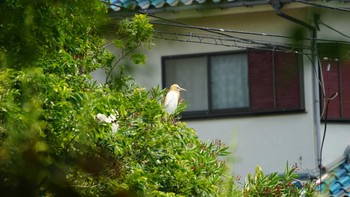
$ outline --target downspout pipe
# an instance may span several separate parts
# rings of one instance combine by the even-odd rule
[[[316,52],[317,45],[316,41],[318,28],[303,21],[283,13],[282,13],[281,9],[283,5],[280,0],[271,0],[271,4],[273,8],[274,8],[277,15],[292,22],[296,23],[310,30],[312,38],[311,41],[312,50],[311,53],[311,62],[316,72],[312,74],[313,99],[313,109],[314,121],[316,140],[315,138],[316,144],[316,152],[317,165],[320,171],[322,170],[322,163],[320,154],[321,150],[321,138],[320,125],[321,121],[320,112],[320,104],[319,79],[319,69],[317,55],[317,50]]]

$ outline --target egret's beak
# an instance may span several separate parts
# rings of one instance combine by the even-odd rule
[[[179,90],[182,91],[188,91],[185,89],[180,87]]]

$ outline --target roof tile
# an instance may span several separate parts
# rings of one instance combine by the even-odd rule
[[[213,4],[228,3],[236,1],[234,0],[104,0],[102,1],[106,2],[113,11],[117,12],[124,8],[132,10],[136,10],[139,9],[143,10],[155,8],[175,7],[178,6],[199,5]]]
[[[336,197],[345,196],[350,194],[350,171],[348,171],[350,166],[350,164],[345,161],[342,163],[338,165],[340,166],[326,173],[329,176],[324,180],[322,181],[320,185],[315,189],[323,193],[329,193],[330,195],[331,196]]]
[[[322,193],[329,194],[329,196],[335,197],[346,196],[350,196],[350,161],[348,156],[350,152],[350,146],[348,146],[345,151],[343,155],[340,159],[338,159],[330,166],[325,169],[329,169],[324,173],[322,177],[326,177],[319,179],[323,181],[321,181],[320,185],[318,185],[316,189]]]

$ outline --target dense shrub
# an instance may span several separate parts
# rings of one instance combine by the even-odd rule
[[[127,76],[112,77],[111,73],[116,67],[120,67],[120,60],[131,57],[135,63],[143,63],[146,57],[135,52],[139,46],[150,46],[153,30],[146,17],[138,14],[133,20],[123,20],[116,31],[118,38],[113,43],[122,50],[122,56],[114,58],[108,51],[103,49],[104,42],[100,33],[107,24],[106,8],[99,0],[83,1],[9,1],[0,2],[0,13],[7,16],[1,17],[0,56],[0,196],[104,196],[134,194],[141,196],[212,196],[218,192],[218,187],[226,166],[217,157],[226,154],[227,148],[219,141],[204,143],[199,140],[194,130],[186,127],[185,123],[177,120],[177,115],[170,117],[161,107],[164,91],[157,88],[147,91],[139,87]],[[105,68],[108,78],[107,83],[103,85],[94,83],[89,73],[97,68]]]
[[[24,1],[6,0],[0,2],[0,173],[0,196],[195,196],[254,196],[295,193],[299,192],[274,174],[266,176],[258,170],[254,178],[250,174],[242,190],[237,189],[235,179],[225,176],[225,164],[218,158],[227,154],[227,147],[218,140],[206,143],[200,141],[195,132],[178,119],[179,112],[185,108],[185,103],[181,104],[175,115],[169,116],[163,109],[161,105],[165,92],[157,87],[150,90],[146,90],[137,86],[132,79],[122,74],[122,60],[129,57],[136,63],[143,63],[147,60],[144,55],[137,53],[137,48],[152,45],[153,29],[145,15],[136,15],[133,20],[122,20],[115,30],[114,25],[110,25],[106,7],[100,0]],[[121,49],[120,57],[113,57],[104,47],[103,32],[114,30],[117,38],[112,42]],[[105,69],[107,76],[106,84],[96,84],[88,73],[98,68]],[[117,67],[121,70],[120,75],[113,75]]]
[[[291,166],[291,167],[287,165],[284,174],[279,174],[276,172],[266,175],[263,173],[262,169],[257,165],[254,175],[248,174],[247,178],[245,179],[244,184],[241,195],[245,197],[271,196],[280,197],[280,196],[297,197],[301,196],[310,197],[318,195],[315,189],[315,183],[309,181],[305,181],[298,180],[298,175],[296,174],[297,166]]]

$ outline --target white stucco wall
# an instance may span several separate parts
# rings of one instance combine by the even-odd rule
[[[233,158],[234,162],[230,163],[234,174],[244,177],[250,172],[254,172],[256,165],[260,165],[266,173],[276,171],[283,172],[288,161],[289,164],[297,163],[301,171],[315,170],[317,168],[316,145],[316,135],[315,128],[313,124],[312,75],[314,74],[308,58],[304,58],[304,83],[306,113],[275,115],[264,115],[258,116],[210,119],[186,121],[188,125],[196,130],[199,137],[204,141],[215,139],[221,139],[227,144],[234,147],[234,151],[229,161]],[[266,6],[262,11],[255,14],[250,14],[224,15],[217,17],[205,18],[205,12],[187,14],[193,18],[187,18],[181,22],[193,25],[249,31],[288,35],[295,26],[295,24],[279,17],[271,10],[266,12]],[[146,65],[134,65],[131,74],[139,85],[149,88],[161,85],[161,56],[189,54],[231,50],[238,50],[235,48],[231,48],[219,46],[158,40],[156,40],[156,46],[149,50],[144,51],[148,59]],[[330,124],[328,128],[324,149],[324,164],[328,163],[342,154],[345,149],[346,145],[350,144],[350,133],[349,124]],[[292,9],[285,12],[300,19],[305,20],[309,13],[305,10]],[[183,13],[171,13],[171,18],[176,18],[183,15]],[[263,39],[276,41],[276,38],[267,37]],[[96,78],[101,78],[101,73],[95,73]],[[225,9],[223,13],[228,13]],[[181,29],[176,29],[176,31],[181,31]],[[199,18],[193,16],[200,16]],[[189,94],[192,92],[185,92]],[[323,133],[322,125],[321,129]]]

